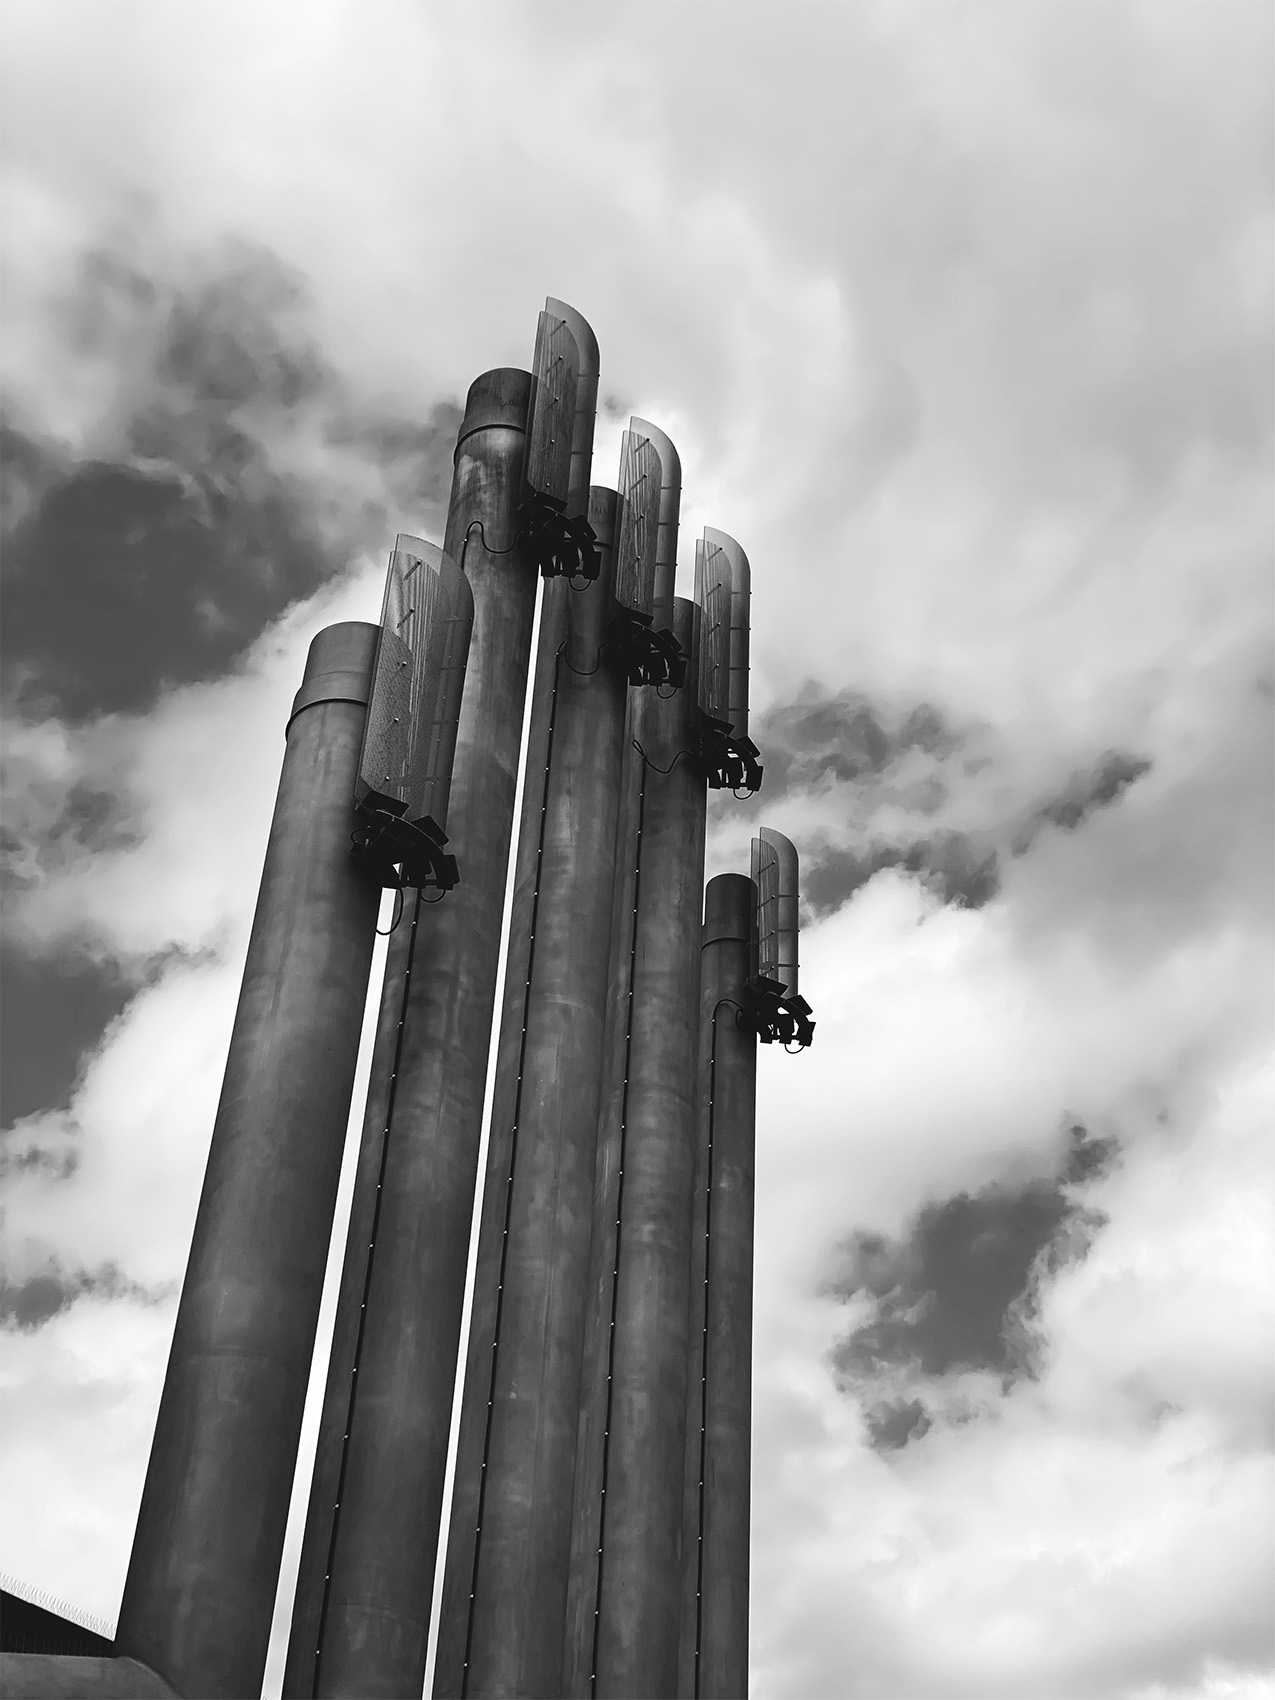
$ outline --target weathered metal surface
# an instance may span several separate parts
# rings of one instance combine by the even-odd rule
[[[600,1128],[585,1381],[578,1452],[565,1692],[571,1695],[666,1697],[676,1692],[679,1632],[689,1290],[700,905],[703,880],[705,785],[691,757],[692,692],[667,697],[630,691],[629,725],[632,749],[622,810],[613,924],[606,1067]],[[698,608],[679,598],[674,604],[675,634],[694,662]]]
[[[177,1700],[178,1693],[140,1661],[127,1657],[0,1652],[0,1693],[8,1700]]]
[[[755,1091],[757,1042],[749,1010],[750,951],[758,894],[751,878],[728,873],[708,882],[702,938],[698,1084],[685,1491],[681,1647],[678,1694],[712,1700],[738,1700],[747,1694]]]
[[[796,849],[788,838],[774,829],[762,828],[752,842],[751,872],[759,893],[756,961],[755,974],[781,983],[789,994],[798,993],[798,861]]]
[[[359,766],[358,800],[382,802],[413,823],[426,818],[445,831],[453,760],[473,618],[473,594],[468,580],[437,545],[401,533],[396,540],[387,576],[371,696]]]
[[[626,687],[603,653],[611,574],[608,546],[599,582],[568,596],[564,636],[542,623],[541,657],[552,668],[545,743],[526,775],[524,826],[494,1105],[434,1692],[437,1696],[560,1695],[575,1464]],[[616,493],[594,489],[588,516],[598,536],[610,545]]]
[[[334,696],[308,700],[292,718],[237,1011],[114,1643],[120,1655],[141,1660],[180,1693],[235,1700],[260,1691],[341,1162],[380,894],[350,857],[354,789],[365,709],[347,696],[351,677],[362,676],[365,703],[377,628],[351,622],[326,629],[311,644],[307,680],[326,675]]]
[[[390,949],[285,1677],[286,1695],[419,1695],[423,1679],[452,1402],[536,586],[535,570],[511,544],[522,488],[529,373],[499,369],[472,385],[458,442],[445,549],[464,569],[473,589],[475,617],[456,747],[448,824],[464,880],[443,902],[410,905]]]

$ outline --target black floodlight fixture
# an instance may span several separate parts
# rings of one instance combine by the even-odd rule
[[[527,546],[543,575],[595,580],[601,567],[597,539],[587,520],[587,501],[598,374],[598,348],[590,326],[573,308],[549,297],[539,318],[533,362],[533,379],[525,466],[527,491],[519,511],[519,524]]]
[[[678,511],[680,506],[680,461],[670,439],[659,429],[634,416],[622,439],[618,486],[619,506],[613,612],[607,638],[631,684],[679,687],[685,682],[687,659],[671,629]]]
[[[455,857],[445,851],[447,811],[461,700],[474,611],[472,590],[466,577],[437,545],[400,533],[391,554],[355,795],[358,823],[351,843],[383,887],[450,890],[459,880]]]
[[[763,772],[757,747],[748,736],[750,570],[744,550],[726,533],[707,528],[696,545],[695,600],[701,610],[697,731],[699,760],[711,788],[731,788],[744,795],[759,790]]]
[[[798,854],[790,839],[771,828],[762,828],[751,846],[751,875],[758,894],[753,970],[748,986],[759,1038],[764,1043],[780,1042],[788,1049],[804,1049],[812,1043],[814,1027],[809,1004],[798,992]]]

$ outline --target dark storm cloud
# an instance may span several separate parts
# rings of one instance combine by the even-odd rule
[[[918,1399],[885,1400],[864,1410],[865,1422],[871,1443],[878,1452],[898,1450],[927,1433],[932,1426],[932,1419],[923,1402]]]
[[[832,913],[881,870],[893,867],[915,876],[945,903],[967,908],[981,908],[999,892],[998,855],[990,836],[932,824],[962,776],[966,735],[947,724],[939,710],[927,703],[892,712],[849,689],[830,695],[808,682],[794,701],[776,704],[755,719],[750,732],[762,750],[765,772],[763,791],[754,798],[723,801],[723,812],[759,813],[787,794],[819,792],[831,786],[846,785],[859,841],[851,845],[814,842],[802,846],[802,895],[810,920]]]
[[[761,792],[752,798],[714,797],[722,815],[769,816],[786,796],[828,797],[828,830],[809,832],[799,845],[806,918],[817,920],[841,907],[879,872],[891,868],[913,876],[946,905],[979,910],[1000,894],[1004,857],[1023,854],[1047,826],[1074,832],[1097,810],[1114,803],[1152,766],[1145,758],[1112,748],[1041,801],[1026,802],[1022,779],[1003,760],[1021,764],[1023,757],[981,724],[954,725],[931,703],[891,708],[849,688],[833,694],[808,682],[793,700],[775,704],[753,720],[751,732],[762,753],[766,776]]]
[[[90,254],[61,313],[66,339],[83,357],[118,362],[127,415],[114,426],[110,450],[74,462],[8,405],[5,422],[3,657],[9,698],[27,715],[52,712],[71,720],[148,706],[165,686],[218,676],[288,606],[347,569],[357,548],[384,546],[401,523],[419,523],[444,502],[458,408],[437,403],[418,421],[386,416],[353,398],[306,330],[307,301],[298,281],[267,252],[236,248],[198,284],[177,287],[152,280],[115,254]],[[331,513],[322,484],[323,458],[346,451],[368,465],[401,514]]]
[[[1034,1272],[1080,1256],[1098,1221],[1072,1190],[1112,1161],[1113,1147],[1074,1126],[1065,1163],[1057,1177],[1017,1186],[995,1185],[974,1194],[963,1193],[919,1212],[907,1239],[893,1243],[877,1235],[857,1234],[843,1250],[844,1265],[829,1289],[847,1298],[866,1296],[873,1300],[873,1315],[834,1348],[833,1363],[841,1385],[863,1397],[869,1430],[877,1446],[893,1449],[924,1433],[932,1421],[922,1399],[901,1399],[887,1384],[899,1373],[938,1379],[961,1371],[986,1371],[1008,1384],[1034,1372],[1033,1351],[1029,1336]]]
[[[44,444],[22,431],[5,414],[0,405],[0,529],[6,542],[9,536],[38,506],[45,493],[66,471],[65,459],[52,445]]]
[[[93,1271],[68,1271],[54,1262],[40,1272],[20,1282],[0,1286],[0,1328],[25,1331],[37,1330],[84,1295],[157,1304],[170,1296],[170,1286],[152,1289],[126,1279],[112,1263]]]
[[[967,834],[946,830],[902,844],[876,843],[866,850],[813,850],[802,868],[802,894],[812,919],[817,919],[840,907],[878,872],[893,867],[914,875],[943,902],[967,909],[981,908],[996,896],[1000,888],[998,860],[995,850]]]
[[[135,232],[83,256],[70,287],[49,305],[59,344],[79,374],[102,374],[109,403],[76,401],[81,447],[74,449],[55,427],[57,405],[44,412],[45,371],[37,400],[14,383],[0,401],[0,523],[4,538],[0,643],[6,711],[16,720],[85,722],[116,711],[145,711],[166,687],[221,676],[286,608],[346,571],[360,553],[386,549],[397,528],[424,529],[441,521],[459,409],[449,401],[425,405],[416,419],[357,395],[323,356],[311,332],[308,296],[298,279],[266,250],[226,245],[174,278],[172,268],[136,258],[144,244]],[[4,1057],[0,1126],[68,1103],[84,1067],[137,986],[113,966],[66,955],[36,962],[7,940],[0,980]],[[92,777],[63,779],[15,757],[7,763],[5,816],[0,835],[8,911],[53,865],[130,843],[140,830],[108,737],[94,744]]]
[[[1051,825],[1066,831],[1075,831],[1098,809],[1117,801],[1129,787],[1150,770],[1152,765],[1149,759],[1115,750],[1107,750],[1090,769],[1075,773],[1060,791],[1036,810],[1015,835],[1012,847],[1014,855],[1022,854],[1029,848],[1044,827]]]
[[[761,750],[765,767],[764,789],[757,800],[739,799],[740,812],[754,811],[787,792],[812,789],[829,782],[864,780],[882,774],[894,763],[916,750],[942,759],[958,749],[963,739],[931,704],[919,704],[905,713],[892,714],[860,693],[848,689],[829,695],[814,682],[807,682],[792,702],[778,703],[751,720],[750,734]],[[929,790],[917,789],[916,806],[937,808],[946,792],[933,786]]]
[[[0,1025],[4,1039],[4,1066],[0,1076],[0,1127],[9,1128],[19,1119],[37,1112],[67,1107],[87,1059],[97,1050],[109,1026],[121,1013],[137,988],[110,967],[58,960],[32,961],[15,949],[6,949],[0,959]]]
[[[90,959],[65,949],[37,958],[12,935],[0,947],[0,1030],[5,1065],[0,1073],[0,1127],[9,1128],[26,1115],[67,1107],[88,1062],[140,984],[137,976],[109,960]],[[142,831],[123,781],[111,789],[112,774],[104,773],[95,783],[81,777],[66,786],[25,787],[10,774],[8,805],[0,834],[0,869],[5,877],[0,917],[7,921],[49,867],[137,844]]]

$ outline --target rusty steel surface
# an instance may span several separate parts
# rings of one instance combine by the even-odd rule
[[[404,916],[390,947],[287,1661],[285,1695],[419,1695],[423,1681],[480,1132],[536,585],[535,569],[511,546],[522,488],[530,374],[502,368],[474,381],[458,440],[444,551],[463,568],[474,592],[474,624],[457,740],[448,829],[464,871],[462,883],[437,903],[418,901]]]
[[[495,1094],[434,1689],[435,1695],[560,1694],[583,1342],[625,699],[625,686],[603,651],[612,569],[608,546],[599,582],[566,595],[565,623],[542,624],[541,658],[552,667],[545,739],[528,763],[524,825]],[[609,545],[617,501],[614,491],[593,490],[588,515],[599,538]]]
[[[365,702],[377,628],[349,622],[320,632],[312,644],[298,709],[291,722],[228,1058],[167,1368],[115,1640],[118,1654],[140,1660],[180,1693],[237,1700],[260,1692],[345,1135],[380,895],[350,856],[354,788],[365,710],[348,692],[361,672]]]
[[[663,698],[650,691],[629,691],[629,753],[622,799],[608,1007],[608,1031],[595,1192],[585,1376],[578,1447],[565,1693],[651,1700],[676,1693],[679,1636],[695,1086],[705,786],[691,756],[692,690]],[[693,662],[698,608],[681,598],[674,602],[675,633]]]
[[[749,1537],[755,1110],[757,1038],[748,1013],[751,946],[758,892],[750,877],[729,873],[707,884],[702,941],[683,1551],[683,1592],[678,1694],[703,1700],[737,1700],[748,1692]]]
[[[453,758],[473,619],[473,594],[468,580],[436,544],[400,533],[395,543],[387,575],[372,689],[359,765],[359,799],[382,799],[412,822],[427,818],[445,830]]]

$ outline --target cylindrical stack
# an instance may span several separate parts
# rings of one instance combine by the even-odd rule
[[[590,1292],[591,1313],[577,1472],[566,1693],[661,1700],[677,1692],[695,1085],[706,786],[691,753],[694,692],[688,687],[663,700],[653,691],[631,692],[629,725],[635,745],[633,837],[622,840],[613,923],[606,1070],[601,1119]],[[695,669],[697,607],[680,597],[674,604],[674,632]]]
[[[745,1005],[758,891],[748,876],[726,873],[708,883],[702,939],[696,1158],[684,1527],[682,1645],[678,1694],[703,1700],[745,1700],[748,1676],[749,1534],[755,1097],[757,1039]]]
[[[515,892],[504,1018],[495,1093],[435,1683],[436,1696],[561,1695],[562,1658],[604,1024],[626,684],[603,650],[611,577],[615,492],[594,489],[588,518],[604,547],[602,575],[594,585],[567,595],[566,637],[548,650],[551,687],[542,767],[528,768],[519,885]]]
[[[283,768],[242,985],[121,1608],[115,1651],[143,1661],[182,1694],[237,1699],[260,1693],[341,1162],[380,894],[350,856],[354,791],[377,628],[361,622],[330,626],[315,638],[288,730]]]
[[[439,902],[410,904],[391,946],[290,1644],[285,1694],[375,1697],[419,1694],[423,1681],[468,1249],[536,584],[535,571],[515,541],[531,376],[508,369],[485,373],[471,387],[459,436],[445,547],[472,581],[474,618],[447,820],[462,882]]]

